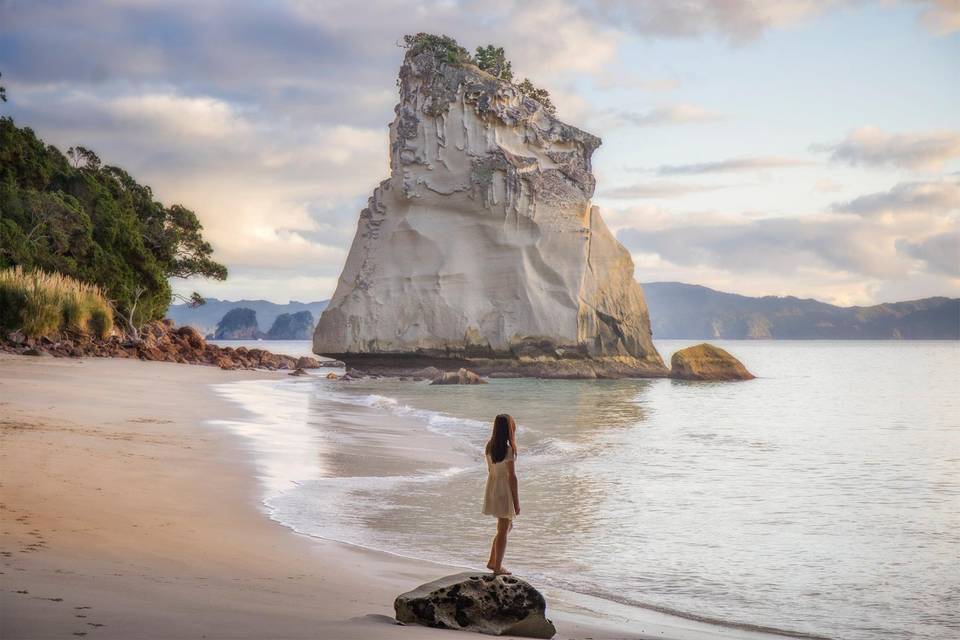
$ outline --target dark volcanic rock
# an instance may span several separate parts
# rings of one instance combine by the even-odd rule
[[[671,377],[679,379],[692,380],[747,380],[755,378],[740,361],[724,350],[706,343],[702,343],[679,351],[673,354],[671,361]]]
[[[514,576],[498,576],[465,572],[444,577],[416,588],[397,597],[394,604],[397,621],[437,628],[472,631],[493,635],[506,635],[539,638],[552,638],[556,632],[554,625],[545,616],[546,603],[541,593],[525,581]]]

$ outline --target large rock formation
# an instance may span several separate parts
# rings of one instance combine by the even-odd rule
[[[377,187],[361,213],[356,234],[333,298],[320,318],[314,337],[314,351],[365,368],[396,363],[398,355],[414,366],[429,364],[452,370],[464,366],[483,374],[499,371],[551,377],[662,376],[668,372],[652,343],[647,309],[629,252],[617,242],[590,201],[595,185],[590,159],[601,139],[557,120],[537,102],[521,94],[516,86],[498,79],[469,64],[449,64],[426,52],[406,57],[399,73],[400,100],[390,131],[390,177]]]
[[[749,380],[755,378],[741,362],[725,350],[707,343],[697,345],[680,350],[674,353],[671,359],[671,377],[688,380]]]
[[[313,315],[308,311],[302,311],[294,313],[283,313],[278,316],[269,330],[266,335],[266,339],[277,340],[309,340],[312,336],[315,327]]]
[[[213,339],[238,340],[257,339],[263,337],[258,325],[256,317],[256,312],[248,308],[236,308],[227,312],[218,324]]]
[[[394,605],[397,620],[406,623],[414,623],[436,628],[472,631],[493,635],[506,635],[539,638],[552,638],[556,632],[553,623],[545,617],[545,601],[542,594],[525,581],[514,576],[498,576],[466,572],[445,577],[423,585],[396,598]]]

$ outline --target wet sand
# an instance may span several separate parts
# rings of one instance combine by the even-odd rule
[[[244,440],[205,421],[249,417],[212,390],[211,385],[236,380],[283,376],[264,372],[226,372],[210,367],[107,359],[74,360],[0,355],[0,634],[5,638],[451,638],[453,632],[397,625],[392,618],[395,595],[458,569],[299,535],[267,518],[259,502],[261,492]],[[680,638],[764,637],[649,612],[642,623],[624,621],[613,609],[598,615],[604,605],[569,593],[549,603],[561,638]],[[389,454],[391,442],[404,442],[396,433],[380,430],[381,451]]]

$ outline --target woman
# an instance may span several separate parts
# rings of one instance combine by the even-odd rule
[[[514,464],[517,454],[515,421],[509,414],[499,414],[494,420],[492,434],[486,446],[485,456],[488,468],[483,514],[497,517],[497,533],[493,540],[487,566],[496,575],[507,575],[511,574],[502,565],[508,533],[512,527],[512,518],[520,513],[517,479]]]

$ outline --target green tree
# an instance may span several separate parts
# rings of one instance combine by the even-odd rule
[[[473,61],[468,51],[457,43],[454,38],[444,35],[437,35],[421,32],[414,35],[404,35],[402,47],[408,49],[410,55],[418,55],[424,52],[429,52],[441,60],[451,64],[457,64],[472,63]]]
[[[540,103],[545,110],[552,115],[556,114],[556,108],[552,101],[548,91],[537,87],[533,85],[529,78],[525,78],[522,82],[517,85],[518,88],[523,95],[533,99]]]
[[[54,147],[46,145],[28,128],[17,128],[11,118],[0,118],[0,267],[21,265],[25,268],[59,272],[79,280],[100,285],[116,309],[116,315],[133,335],[142,322],[162,318],[173,296],[168,279],[198,276],[224,280],[228,269],[214,260],[212,246],[202,237],[202,227],[195,213],[180,205],[166,206],[155,200],[150,187],[140,184],[121,168],[102,165],[100,158],[91,150],[78,145],[69,149],[66,157]],[[189,298],[194,304],[203,300],[197,293]]]
[[[513,80],[512,67],[511,62],[507,60],[503,47],[496,47],[491,44],[489,44],[484,47],[477,47],[475,56],[474,57],[476,66],[496,77],[509,82]]]

